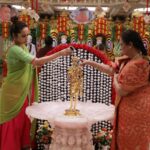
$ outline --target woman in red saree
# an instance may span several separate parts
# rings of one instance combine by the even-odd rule
[[[0,150],[29,150],[31,142],[30,139],[30,121],[25,113],[25,110],[28,105],[32,104],[31,97],[31,89],[34,89],[34,100],[37,101],[38,99],[38,93],[36,73],[35,67],[40,66],[61,56],[66,56],[71,54],[70,48],[68,48],[53,54],[52,55],[39,58],[35,58],[35,56],[31,55],[25,45],[26,43],[27,37],[29,33],[29,29],[25,23],[19,21],[12,25],[11,31],[14,40],[14,44],[8,49],[6,57],[7,63],[7,75],[4,79],[2,86],[0,97]],[[34,88],[31,86],[34,85]]]
[[[106,73],[114,77],[114,86],[116,90],[117,96],[116,103],[115,101],[116,108],[114,124],[114,129],[112,142],[111,146],[111,150],[150,150],[150,92],[150,66],[149,61],[147,56],[147,52],[144,46],[141,38],[138,33],[132,30],[127,30],[122,33],[120,42],[121,46],[122,54],[121,58],[117,58],[115,63],[111,63],[111,65],[100,64],[87,60],[83,60],[83,65],[87,64],[97,68],[97,69]]]

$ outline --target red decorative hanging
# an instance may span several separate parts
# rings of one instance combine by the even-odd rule
[[[84,37],[84,24],[78,24],[78,32],[79,38],[78,36],[79,40],[81,40],[82,41]]]
[[[139,33],[140,33],[140,36],[143,37],[145,33],[145,26],[144,17],[142,16],[140,17],[135,17],[133,21],[133,29]]]
[[[19,17],[19,21],[22,21],[26,23],[29,28],[30,25],[30,21],[31,19],[29,15],[20,15]]]
[[[47,25],[45,23],[41,23],[40,26],[40,31],[41,39],[45,39],[46,35]]]
[[[108,34],[107,33],[107,22],[105,18],[99,18],[95,20],[95,35],[100,34],[100,33],[104,35]]]
[[[120,38],[120,36],[122,32],[123,27],[121,23],[117,23],[119,24],[116,24],[116,39],[119,40]]]
[[[9,22],[2,22],[2,36],[4,39],[9,37]]]
[[[68,17],[66,16],[59,16],[58,19],[58,27],[57,25],[58,32],[62,32],[66,34],[67,34],[67,25]]]

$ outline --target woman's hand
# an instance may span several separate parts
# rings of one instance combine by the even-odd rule
[[[129,57],[125,55],[118,57],[115,58],[115,62],[118,67],[120,65],[122,61],[130,59],[129,58]]]
[[[86,65],[90,65],[91,61],[90,60],[82,59],[80,60],[81,64],[79,65],[83,66]]]
[[[81,66],[88,65],[89,65],[99,70],[100,71],[105,73],[111,76],[115,73],[114,72],[113,68],[106,64],[102,63],[98,63],[94,61],[90,60],[83,59],[82,58],[81,63],[82,61]]]
[[[69,47],[65,49],[60,51],[60,53],[59,51],[60,56],[67,56],[72,54],[72,51],[70,47]]]
[[[119,96],[125,96],[129,94],[128,92],[123,90],[120,83],[118,81],[118,74],[116,72],[114,75],[114,82],[113,82],[116,92]]]
[[[118,82],[118,74],[116,72],[114,75],[114,81]]]

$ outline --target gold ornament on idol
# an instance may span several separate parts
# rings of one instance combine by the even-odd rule
[[[70,108],[66,110],[64,114],[67,116],[76,116],[80,115],[80,111],[76,108],[77,106],[77,104],[79,96],[82,96],[83,92],[83,73],[82,68],[79,64],[80,59],[77,57],[73,57],[72,60],[72,65],[73,66],[69,67],[68,72],[68,80],[70,84]]]

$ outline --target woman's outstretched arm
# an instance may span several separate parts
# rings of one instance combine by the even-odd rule
[[[45,56],[40,58],[35,58],[32,62],[33,66],[41,66],[48,62],[49,62],[61,56],[66,56],[71,55],[72,51],[70,48],[71,47],[69,47],[65,49],[55,53],[49,56]]]
[[[82,64],[83,65],[89,65],[99,70],[100,71],[105,73],[111,76],[114,75],[115,72],[113,68],[110,66],[106,64],[102,63],[98,63],[94,61],[86,60],[81,60],[83,61]]]

